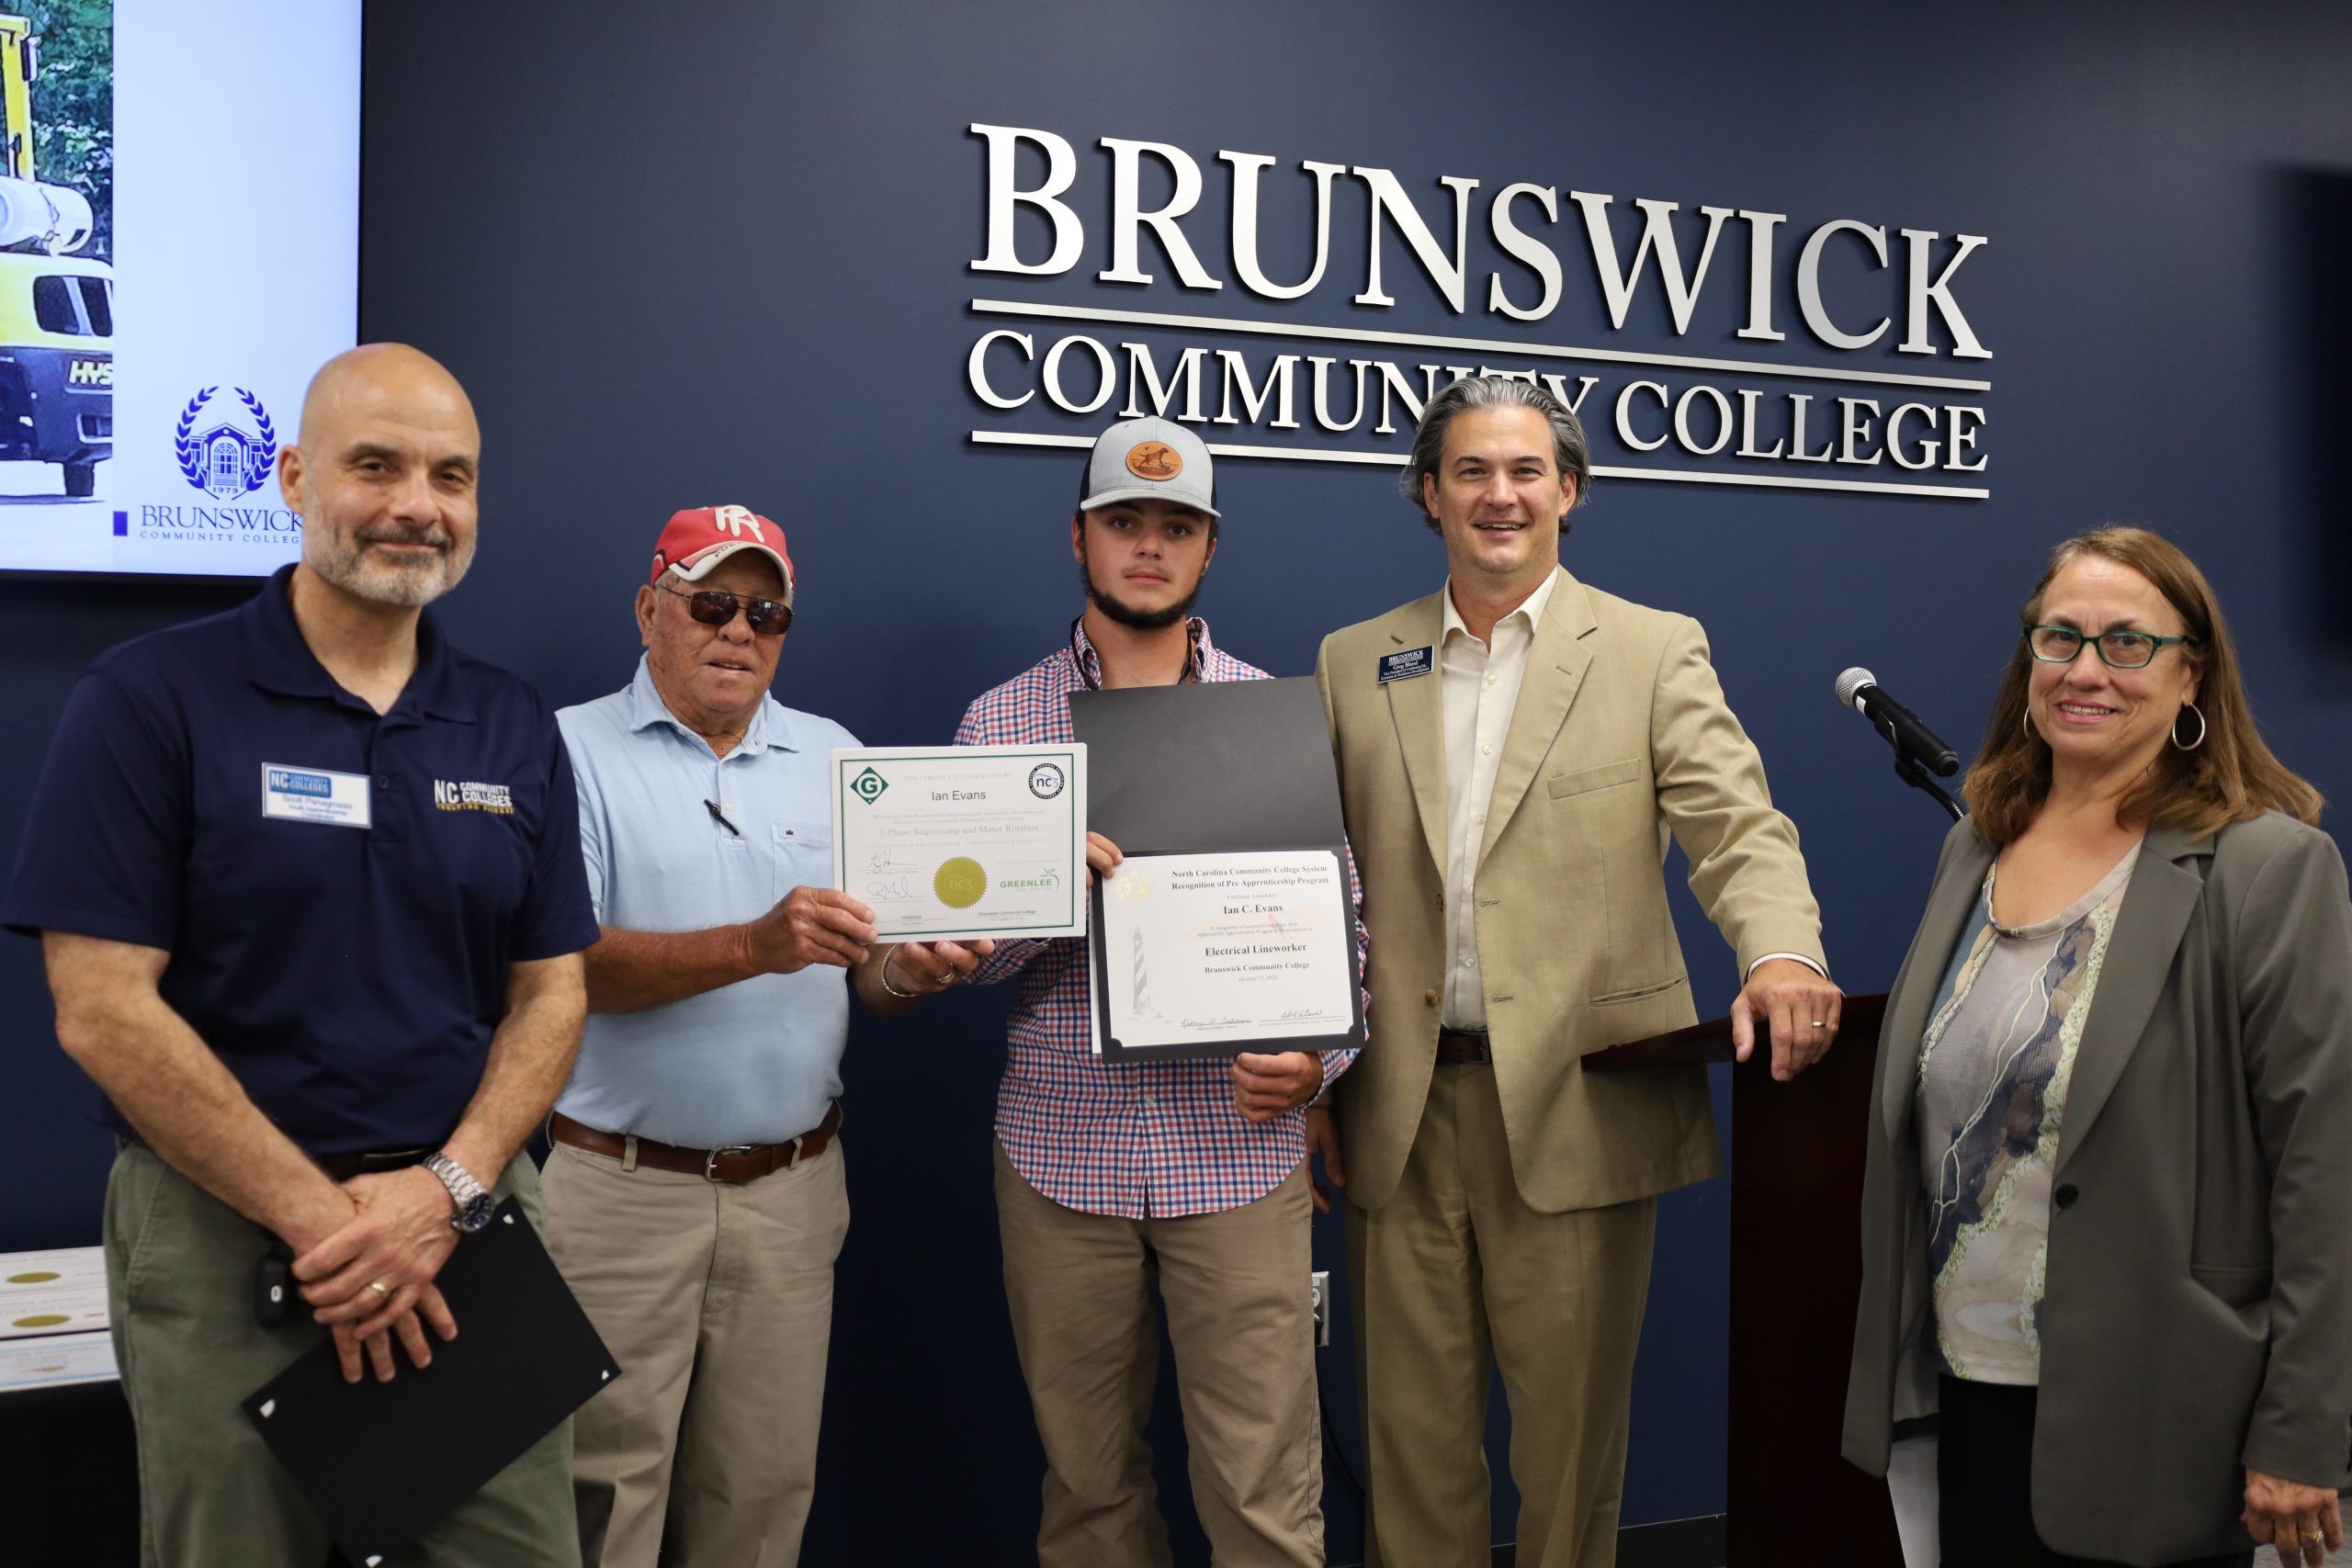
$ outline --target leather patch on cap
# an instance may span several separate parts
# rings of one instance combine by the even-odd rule
[[[1162,442],[1148,441],[1130,448],[1125,462],[1132,473],[1147,480],[1162,481],[1175,478],[1182,470],[1182,460],[1171,447]]]

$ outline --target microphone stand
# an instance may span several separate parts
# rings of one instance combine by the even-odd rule
[[[1898,746],[1895,751],[1895,774],[1903,782],[1933,796],[1957,823],[1964,816],[1962,808],[1939,785],[1920,761],[1906,750]]]
[[[1958,822],[1966,813],[1936,782],[1926,764],[1906,747],[1893,724],[1873,719],[1871,726],[1889,743],[1894,753],[1894,773],[1903,782],[1929,795],[1942,806],[1953,821]]]

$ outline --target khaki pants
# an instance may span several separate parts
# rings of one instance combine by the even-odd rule
[[[583,1559],[589,1568],[652,1568],[658,1558],[691,1568],[788,1568],[797,1562],[811,1500],[829,1345],[835,1262],[849,1224],[842,1147],[838,1140],[822,1154],[747,1184],[711,1183],[701,1176],[652,1169],[556,1143],[546,1171],[549,1251],[624,1372],[576,1416],[574,1483]]]
[[[1482,1444],[1492,1368],[1500,1367],[1511,1415],[1510,1471],[1521,1495],[1516,1562],[1523,1568],[1612,1568],[1634,1366],[1650,1269],[1656,1201],[1547,1215],[1528,1208],[1517,1191],[1492,1072],[1484,1066],[1440,1066],[1397,1193],[1376,1213],[1347,1208],[1347,1233],[1369,1472],[1368,1568],[1485,1568],[1491,1555],[1490,1483]]]
[[[297,1300],[284,1325],[264,1329],[254,1319],[256,1266],[270,1246],[270,1236],[141,1146],[129,1145],[117,1156],[107,1192],[104,1235],[114,1344],[138,1441],[142,1565],[153,1568],[321,1568],[332,1549],[329,1535],[239,1407],[243,1400],[327,1336]],[[569,1495],[569,1422],[552,1431],[412,1545],[386,1559],[384,1568],[572,1568],[580,1562]],[[527,1218],[543,1228],[537,1174],[527,1157],[518,1156],[498,1182],[498,1196],[518,1198]],[[396,1345],[401,1376],[417,1375]]]
[[[1304,1165],[1261,1199],[1232,1211],[1180,1218],[1135,1221],[1073,1211],[1044,1197],[1015,1171],[999,1144],[994,1167],[1006,1287],[1016,1344],[1047,1463],[1037,1557],[1041,1568],[1167,1568],[1170,1559],[1143,1434],[1159,1359],[1151,1290],[1156,1277],[1174,1349],[1194,1502],[1219,1568],[1317,1568],[1323,1563],[1318,1406],[1313,1353],[1308,1179]]]

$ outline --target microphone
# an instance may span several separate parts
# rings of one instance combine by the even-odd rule
[[[1878,684],[1871,671],[1859,666],[1847,668],[1836,680],[1835,692],[1839,704],[1856,708],[1894,746],[1900,757],[1914,761],[1937,776],[1948,776],[1958,771],[1959,761],[1953,750],[1932,733],[1917,716],[1894,701]]]

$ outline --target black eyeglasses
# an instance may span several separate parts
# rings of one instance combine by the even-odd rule
[[[795,613],[790,605],[777,600],[714,590],[683,592],[657,583],[659,590],[687,601],[689,614],[695,622],[713,626],[725,626],[733,621],[740,608],[749,626],[756,636],[782,636],[787,629]]]
[[[2096,643],[2099,659],[2111,669],[2137,669],[2148,666],[2164,647],[2190,641],[2187,636],[2161,636],[2134,631],[2111,631],[2089,639],[2076,628],[2052,625],[2038,625],[2028,627],[2025,634],[2030,652],[2037,661],[2069,664],[2078,656],[2086,641]]]

